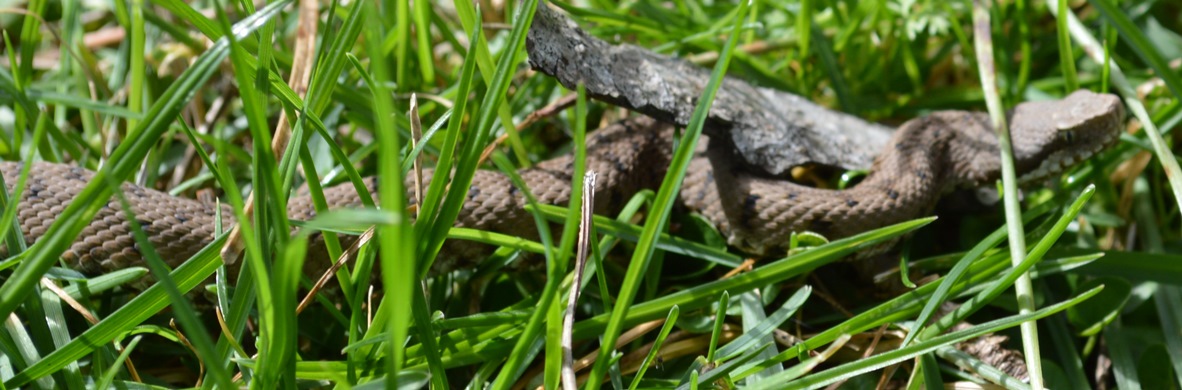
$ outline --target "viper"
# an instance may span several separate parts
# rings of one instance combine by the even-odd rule
[[[846,190],[819,189],[768,176],[741,165],[727,144],[704,139],[680,190],[681,204],[712,222],[734,247],[754,255],[782,249],[792,232],[811,231],[836,239],[930,214],[937,199],[951,189],[988,183],[999,178],[1001,165],[997,138],[987,114],[961,111],[939,111],[901,124],[860,183]],[[1122,126],[1123,108],[1117,96],[1078,90],[1061,100],[1022,103],[1008,114],[1015,166],[1025,182],[1045,178],[1090,157],[1117,141]],[[596,190],[597,213],[617,209],[635,192],[659,184],[672,155],[674,135],[672,127],[643,116],[610,125],[588,136],[586,168],[598,174]],[[152,245],[169,265],[176,266],[213,241],[219,215],[224,229],[236,223],[232,211],[209,203],[171,195],[131,184],[122,184],[122,191],[137,221],[142,224]],[[111,198],[62,256],[68,266],[84,273],[97,274],[143,264],[141,255],[120,201]],[[39,239],[69,202],[96,200],[75,198],[94,176],[92,172],[70,165],[36,162],[31,170],[17,205],[19,226],[29,244]],[[475,176],[455,225],[530,237],[538,235],[532,218],[524,208],[524,193],[503,173],[481,170]],[[573,158],[565,155],[517,172],[539,202],[561,205],[569,201]],[[335,208],[361,207],[361,202],[352,183],[325,188],[328,205]],[[288,199],[288,218],[307,221],[317,214],[307,195]],[[468,259],[481,253],[480,244],[453,241],[447,248],[449,258]],[[0,163],[10,193],[23,165],[13,161]],[[327,261],[307,264],[309,274],[328,268]],[[438,268],[463,266],[464,262],[436,262]],[[379,190],[376,179],[363,180],[370,191]],[[428,169],[423,173],[429,182],[434,173]]]

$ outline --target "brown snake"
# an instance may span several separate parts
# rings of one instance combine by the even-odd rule
[[[955,187],[982,184],[999,178],[1000,164],[997,141],[986,114],[944,110],[903,124],[875,161],[867,178],[847,191],[818,189],[750,173],[733,164],[727,146],[718,144],[703,148],[691,164],[680,193],[682,204],[711,220],[734,246],[757,255],[783,246],[791,232],[809,230],[835,239],[926,215],[941,194]],[[1024,103],[1009,114],[1016,167],[1026,180],[1044,177],[1085,159],[1117,141],[1124,111],[1117,97],[1079,91],[1062,100]],[[659,184],[671,154],[672,128],[644,117],[614,124],[592,134],[588,142],[587,169],[598,173],[597,208],[602,213],[617,207],[638,190]],[[214,240],[216,206],[125,183],[122,190],[162,258],[175,267]],[[112,198],[62,256],[68,266],[87,274],[96,274],[143,264],[119,201]],[[19,201],[19,224],[29,243],[39,238],[93,176],[92,172],[62,164],[35,163]],[[532,217],[523,210],[523,196],[504,174],[478,170],[456,225],[536,238]],[[519,172],[532,193],[543,203],[566,204],[570,191],[572,157],[560,157]],[[357,207],[361,204],[351,183],[325,189],[330,207]],[[288,217],[302,221],[316,215],[309,197],[302,196],[289,199]],[[448,244],[449,258],[469,260],[479,252],[478,244],[455,242]],[[9,192],[20,174],[20,163],[0,163]],[[328,263],[309,263],[309,274],[328,268]],[[221,214],[226,228],[234,222],[228,209]],[[437,268],[463,266],[452,262],[436,262]],[[377,190],[375,180],[365,180],[371,191]]]

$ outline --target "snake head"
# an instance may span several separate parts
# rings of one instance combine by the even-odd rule
[[[1124,110],[1119,98],[1115,95],[1094,93],[1086,90],[1079,90],[1060,100],[1029,102],[1018,105],[1010,114],[1009,122],[1016,166],[1019,172],[1024,172],[1019,181],[1026,182],[1038,181],[1059,173],[1071,166],[1092,156],[1117,142],[1124,118]]]

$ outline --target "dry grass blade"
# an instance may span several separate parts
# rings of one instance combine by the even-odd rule
[[[574,313],[589,252],[594,205],[594,194],[596,178],[596,173],[592,171],[585,173],[583,187],[583,195],[576,256],[576,262],[567,304],[564,315],[562,338],[563,361],[562,372],[562,381],[564,389],[573,390],[577,388],[577,382],[573,366],[572,345],[572,329],[574,321]]]
[[[550,104],[527,115],[525,119],[515,126],[519,133],[543,118],[554,116],[560,112],[575,105],[578,95],[576,94],[568,94],[556,100]],[[481,164],[488,159],[491,154],[500,145],[509,139],[509,133],[505,133],[498,137],[483,150],[479,160]]]
[[[411,94],[410,101],[410,106],[408,115],[411,127],[411,149],[414,150],[423,137],[422,128],[418,107],[417,94]],[[414,185],[414,199],[417,201],[423,199],[422,153],[416,155],[413,163]]]
[[[85,319],[91,325],[97,324],[99,320],[92,312],[74,298],[67,292],[47,278],[42,278],[41,281],[42,286],[54,293],[58,298],[65,302]],[[138,381],[142,380],[139,375],[132,360],[129,359],[122,362],[127,368],[129,374],[133,378]],[[122,353],[124,349],[119,343],[113,343],[116,352]]]
[[[369,242],[374,234],[375,230],[372,226],[359,236],[359,237],[346,251],[342,253],[330,268],[325,271],[297,306],[296,313],[299,314],[309,305],[316,295],[333,277],[340,268],[355,256],[361,246]]]
[[[312,70],[315,64],[315,47],[319,22],[318,16],[319,12],[318,2],[314,0],[301,0],[299,7],[299,19],[297,36],[293,56],[293,62],[288,84],[298,95],[302,99],[307,93]],[[272,136],[271,148],[276,159],[280,159],[289,142],[291,135],[291,126],[285,110],[280,110],[278,122]],[[243,248],[240,228],[236,225],[231,231],[230,235],[220,254],[226,264],[234,264]],[[253,213],[255,200],[253,192],[246,200],[244,213],[248,219]]]
[[[665,318],[640,323],[622,334],[616,344],[617,348],[627,345],[654,331],[660,330],[665,323]],[[572,367],[574,371],[581,371],[591,366],[596,361],[600,349],[598,348],[589,352],[573,362]],[[583,373],[578,376],[578,383],[585,383],[588,377],[588,373]]]
[[[205,360],[200,357],[196,348],[182,330],[178,327],[175,319],[169,321],[169,328],[175,333],[177,340],[189,350],[196,358],[198,363],[200,376],[199,375],[194,387],[200,387],[202,384],[202,379],[205,375],[206,371],[206,365]]]

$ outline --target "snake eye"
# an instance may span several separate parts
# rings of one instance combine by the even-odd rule
[[[1060,136],[1068,143],[1074,143],[1074,132],[1070,130],[1065,130],[1067,131],[1062,131],[1060,132]]]

